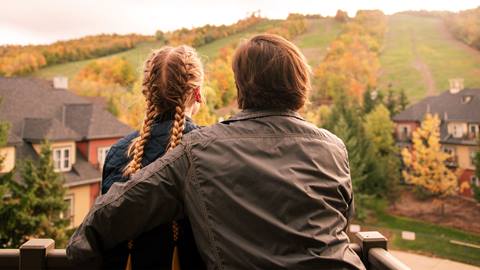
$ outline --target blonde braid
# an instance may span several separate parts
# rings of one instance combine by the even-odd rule
[[[169,141],[168,151],[174,148],[180,144],[185,126],[185,112],[184,114],[185,107],[182,101],[178,103],[180,104],[176,106],[174,120],[172,124],[170,140]],[[173,240],[176,243],[179,237],[179,226],[177,222],[173,220],[172,224]]]
[[[152,93],[154,90],[153,83],[156,79],[157,76],[154,67],[155,59],[158,55],[158,51],[152,53],[145,63],[144,76],[142,84],[142,91],[146,99],[146,111],[142,127],[140,131],[140,135],[132,140],[126,155],[133,158],[124,169],[123,176],[130,176],[141,168],[142,164],[141,164],[144,154],[144,147],[151,134],[151,127],[154,120],[158,113],[158,109],[152,101]]]
[[[129,148],[128,153],[129,156],[132,156],[132,160],[128,164],[124,172],[124,176],[130,176],[141,168],[142,164],[141,164],[144,154],[144,148],[147,141],[151,137],[152,124],[158,114],[157,110],[155,106],[152,102],[147,99],[147,109],[139,136],[133,140]]]

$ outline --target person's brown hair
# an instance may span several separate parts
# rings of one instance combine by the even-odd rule
[[[237,49],[234,55],[232,64],[238,95],[238,104],[240,109],[265,109],[288,110],[299,110],[306,102],[308,93],[311,87],[310,82],[310,76],[311,70],[305,58],[298,48],[292,43],[278,35],[266,34],[257,35],[242,43]]]
[[[163,114],[173,114],[174,118],[170,133],[169,143],[167,147],[167,151],[175,147],[180,143],[183,133],[185,121],[185,104],[192,101],[192,94],[195,88],[199,88],[203,81],[203,68],[200,60],[193,48],[186,46],[172,47],[166,46],[152,53],[146,61],[144,67],[144,73],[142,85],[142,92],[146,99],[146,112],[139,136],[133,140],[128,152],[131,160],[124,170],[124,175],[128,176],[134,173],[140,169],[142,165],[142,160],[144,153],[144,147],[151,134],[152,123],[157,116]]]

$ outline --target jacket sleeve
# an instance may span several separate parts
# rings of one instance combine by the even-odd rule
[[[82,223],[72,236],[67,247],[67,256],[76,264],[99,264],[103,252],[124,241],[134,239],[143,232],[148,231],[161,224],[180,218],[183,214],[183,207],[181,186],[186,178],[190,167],[184,145],[181,144],[170,152],[133,175],[130,181],[123,183],[115,183],[106,194],[99,198]]]

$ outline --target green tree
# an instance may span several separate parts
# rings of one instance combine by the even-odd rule
[[[366,113],[366,114],[373,110],[373,109],[375,106],[375,101],[372,96],[372,92],[369,88],[364,92],[363,97],[363,101],[364,113]]]
[[[44,143],[41,147],[38,162],[30,160],[24,161],[21,170],[21,181],[13,180],[11,177],[4,182],[7,195],[2,198],[2,207],[0,211],[0,246],[5,247],[17,247],[31,237],[42,238],[54,238],[60,247],[65,244],[68,237],[67,233],[68,219],[62,217],[62,213],[67,209],[67,204],[64,200],[65,190],[63,186],[63,181],[59,174],[54,171],[52,160],[52,153],[49,143]]]
[[[408,96],[406,94],[405,90],[402,88],[399,95],[399,106],[401,111],[404,111],[409,104]]]
[[[155,36],[156,40],[165,42],[166,40],[165,33],[163,31],[159,30],[158,29],[155,33]]]
[[[351,177],[356,200],[357,218],[362,219],[366,216],[366,210],[363,204],[370,194],[375,194],[374,190],[369,190],[369,183],[373,177],[377,174],[378,169],[378,165],[374,160],[371,142],[366,138],[365,131],[362,124],[361,113],[362,109],[355,101],[355,99],[344,94],[339,94],[335,101],[333,108],[324,127],[330,130],[336,135],[343,140],[348,151]]]
[[[394,92],[391,86],[389,86],[385,103],[386,106],[390,112],[391,115],[395,115],[397,112],[397,108],[398,106],[396,97]]]
[[[393,136],[394,124],[390,118],[390,112],[383,104],[379,104],[370,113],[365,116],[364,127],[367,139],[372,142],[373,154],[378,164],[377,169],[378,174],[369,178],[368,185],[368,189],[373,193],[390,199],[394,199],[400,178],[400,169],[399,171],[400,161],[398,156],[399,150],[395,145],[395,141]]]

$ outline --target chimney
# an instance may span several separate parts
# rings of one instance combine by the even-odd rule
[[[451,94],[455,94],[463,90],[464,86],[464,79],[462,78],[454,78],[449,80],[450,89],[449,90]]]
[[[64,76],[57,76],[53,78],[53,87],[56,89],[68,89],[68,78]]]

